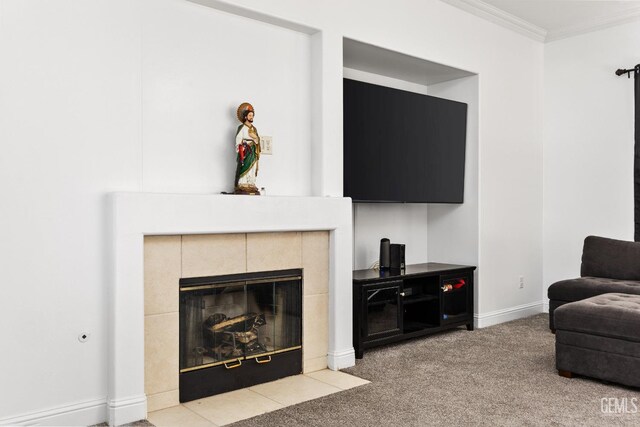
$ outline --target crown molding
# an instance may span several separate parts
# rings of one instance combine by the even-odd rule
[[[604,29],[631,22],[640,20],[640,6],[620,13],[592,19],[579,25],[571,26],[548,32],[545,42],[549,42],[566,38],[590,32]]]
[[[446,3],[507,28],[529,37],[536,41],[549,42],[558,40],[627,23],[640,20],[640,7],[633,8],[623,12],[592,19],[578,25],[570,26],[551,31],[546,30],[518,17],[480,0],[440,0]]]
[[[547,34],[546,30],[507,12],[503,10],[479,0],[440,0],[446,3],[468,12],[472,14],[490,21],[517,32],[537,41],[545,42]]]

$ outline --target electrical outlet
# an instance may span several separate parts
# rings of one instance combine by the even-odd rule
[[[519,288],[522,289],[524,288],[524,278],[523,276],[519,276]]]
[[[261,136],[260,139],[261,154],[269,155],[273,155],[272,148],[272,136]]]

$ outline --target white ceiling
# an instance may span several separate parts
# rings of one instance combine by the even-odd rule
[[[519,31],[539,40],[550,41],[604,28],[640,19],[640,1],[629,0],[625,1],[579,0],[442,0],[448,3],[508,27]]]

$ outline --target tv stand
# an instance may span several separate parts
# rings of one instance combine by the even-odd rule
[[[471,266],[435,263],[426,263],[407,266],[404,270],[377,271],[373,270],[357,270],[353,272],[353,341],[357,359],[362,357],[366,349],[407,339],[427,335],[465,325],[469,331],[473,331],[473,273],[476,267]]]

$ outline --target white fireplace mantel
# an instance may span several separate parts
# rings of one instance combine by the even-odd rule
[[[329,316],[328,366],[333,370],[355,365],[355,356],[352,343],[352,207],[350,198],[164,194],[152,193],[114,193],[110,195],[111,255],[109,302],[108,408],[110,425],[119,425],[145,418],[147,414],[144,390],[144,269],[143,239],[145,235],[170,235],[325,230],[330,230]]]

